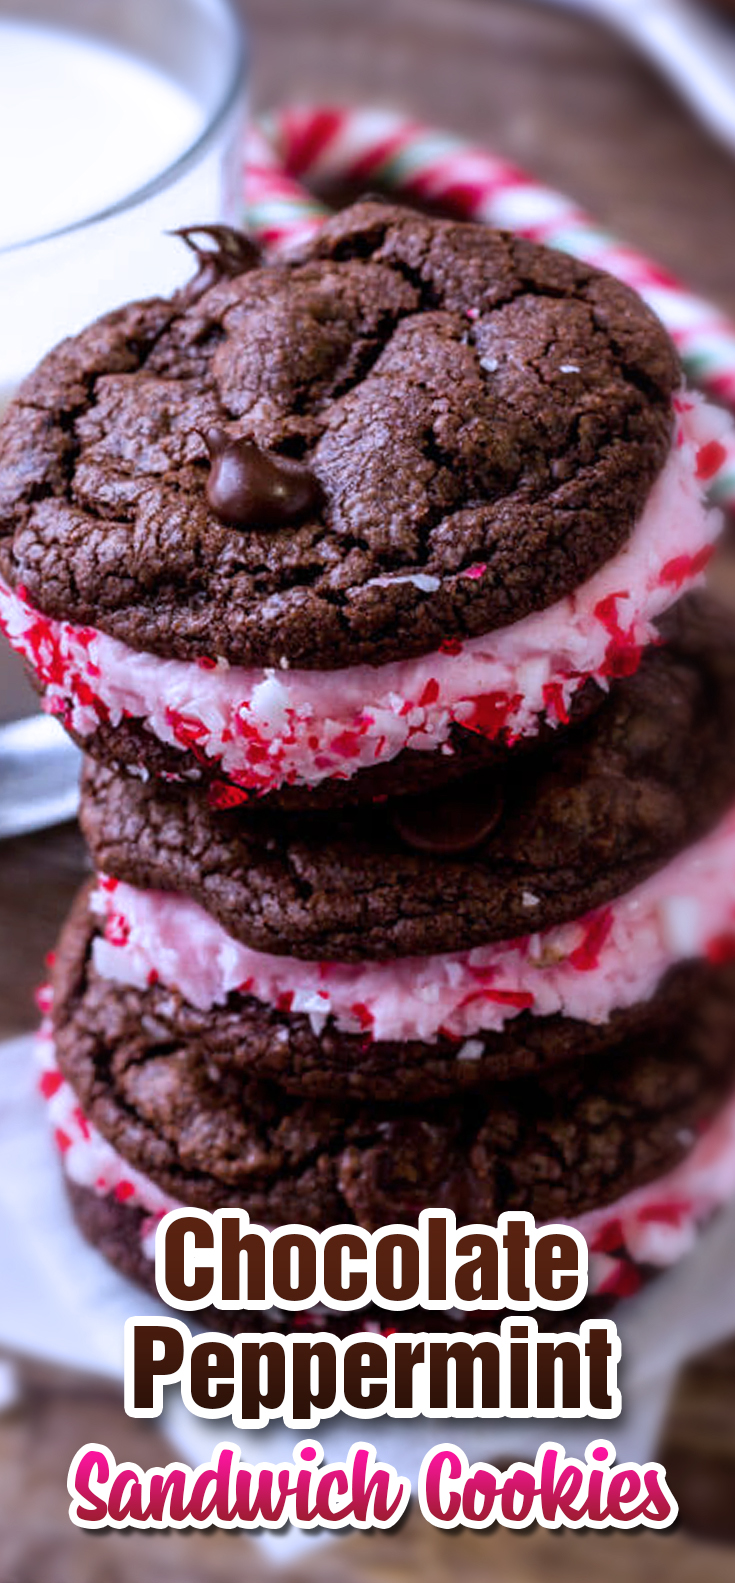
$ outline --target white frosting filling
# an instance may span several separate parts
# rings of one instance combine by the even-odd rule
[[[735,1194],[735,1095],[674,1170],[603,1208],[580,1215],[570,1223],[582,1231],[590,1247],[590,1287],[592,1291],[624,1294],[631,1286],[629,1262],[665,1267],[674,1263],[691,1248],[700,1226]],[[62,1077],[56,1064],[50,1024],[45,1022],[38,1040],[41,1090],[48,1103],[49,1117],[67,1176],[77,1184],[147,1211],[141,1230],[143,1250],[152,1259],[156,1224],[163,1214],[179,1205],[142,1174],[130,1166],[84,1117],[72,1088]]]
[[[462,952],[350,964],[311,962],[257,952],[235,940],[197,903],[173,893],[145,891],[102,877],[91,902],[106,931],[93,942],[94,967],[106,978],[140,987],[159,981],[203,1011],[239,991],[277,1009],[309,1016],[318,1034],[329,1017],[345,1032],[362,1032],[377,1040],[435,1040],[441,1032],[463,1041],[457,1060],[478,1060],[483,1048],[471,1036],[485,1030],[499,1031],[524,1009],[542,1017],[558,1013],[590,1023],[603,1023],[616,1010],[649,999],[668,969],[684,959],[735,953],[735,813],[733,809],[716,829],[636,888],[583,918],[538,933]]]
[[[141,721],[161,741],[218,768],[241,788],[263,793],[285,783],[313,785],[329,777],[349,778],[359,769],[391,760],[403,749],[451,751],[449,736],[455,722],[488,737],[533,735],[543,719],[554,725],[566,719],[573,696],[590,676],[606,687],[609,678],[635,670],[642,648],[656,639],[653,621],[701,576],[720,524],[720,514],[704,508],[705,487],[725,458],[719,439],[732,420],[693,393],[676,399],[676,428],[673,447],[627,546],[572,595],[505,628],[462,643],[448,642],[439,652],[378,667],[363,665],[327,672],[300,670],[247,670],[210,657],[187,663],[133,650],[97,630],[47,618],[33,608],[20,587],[12,590],[0,580],[0,622],[13,646],[29,661],[45,687],[45,709],[60,716],[81,738],[90,735],[102,721],[117,726],[126,718]],[[428,600],[441,583],[421,572],[410,577]],[[462,575],[479,578],[486,568],[478,563]]]

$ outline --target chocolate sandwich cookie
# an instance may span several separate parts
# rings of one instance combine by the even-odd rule
[[[273,814],[257,808],[214,809],[202,793],[122,775],[88,761],[83,777],[81,821],[97,869],[134,887],[180,893],[200,904],[227,934],[254,950],[313,961],[358,962],[465,950],[545,930],[588,914],[631,890],[714,827],[735,797],[735,625],[730,614],[700,594],[683,601],[665,622],[666,647],[648,651],[636,675],[619,681],[592,719],[539,752],[516,758],[504,767],[418,799],[391,801],[337,815]]]
[[[669,1172],[692,1146],[698,1129],[711,1117],[735,1081],[732,1029],[735,1006],[735,974],[731,965],[703,968],[673,1029],[667,1021],[609,1047],[601,1060],[596,1052],[520,1080],[488,1085],[470,1095],[415,1105],[302,1099],[268,1082],[248,1081],[234,1063],[207,1064],[205,1031],[190,1039],[170,996],[157,987],[141,990],[100,979],[82,946],[76,957],[67,939],[54,982],[54,1035],[59,1069],[85,1119],[134,1172],[153,1183],[159,1196],[153,1207],[176,1201],[210,1209],[235,1204],[248,1209],[253,1219],[268,1226],[298,1221],[321,1227],[351,1219],[369,1228],[398,1221],[414,1222],[423,1206],[450,1206],[464,1222],[492,1220],[504,1209],[529,1209],[539,1221],[578,1217],[599,1210]],[[97,1174],[87,1185],[98,1184],[102,1157],[95,1157]]]
[[[412,750],[450,755],[458,730],[492,741],[535,734],[540,718],[563,724],[576,691],[631,669],[652,635],[651,621],[702,569],[716,528],[703,506],[704,486],[720,463],[722,416],[681,394],[679,362],[661,325],[633,291],[582,262],[482,226],[437,220],[371,201],[333,218],[297,259],[259,265],[251,246],[219,237],[196,281],[172,300],[135,304],[103,319],[52,352],[24,385],[0,426],[0,614],[9,636],[35,672],[50,707],[92,751],[149,765],[146,745],[174,753],[180,774],[215,775],[259,795],[354,780],[354,795],[371,795],[368,773]]]
[[[213,1083],[275,1084],[287,1094],[311,1099],[414,1102],[458,1095],[513,1078],[535,1075],[582,1058],[606,1060],[609,1052],[634,1036],[641,1045],[650,1031],[660,1040],[673,1036],[713,970],[701,961],[684,961],[666,969],[648,997],[609,1010],[607,1015],[593,1022],[555,1012],[537,1016],[521,998],[519,1010],[512,1005],[512,992],[494,1008],[502,1014],[496,1027],[476,1027],[469,1038],[443,1031],[424,1037],[401,1028],[402,1038],[375,1037],[369,1028],[350,1033],[332,1019],[269,1004],[245,992],[231,992],[223,1004],[195,1005],[180,993],[156,982],[152,973],[150,985],[132,983],[133,1004],[149,1027],[156,1026],[160,1042],[172,1048],[186,1048],[191,1065],[200,1067]],[[114,1024],[131,1008],[123,997],[124,966],[114,967],[114,955],[95,959],[95,947],[102,943],[87,887],[81,894],[63,931],[56,959],[57,1003],[74,1005],[80,994]],[[75,1075],[75,1034],[59,1031],[59,1047],[70,1074]]]

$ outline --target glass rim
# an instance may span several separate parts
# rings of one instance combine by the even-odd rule
[[[234,62],[219,101],[208,115],[204,126],[192,143],[159,173],[115,202],[67,224],[0,247],[0,257],[45,244],[103,222],[139,205],[171,185],[203,152],[232,112],[242,91],[248,55],[246,34],[242,20],[232,0],[215,0],[230,23],[234,48]],[[100,36],[85,30],[86,37]]]

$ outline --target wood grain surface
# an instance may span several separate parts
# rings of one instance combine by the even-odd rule
[[[578,198],[606,225],[649,252],[735,315],[735,168],[651,71],[611,34],[574,13],[510,0],[241,0],[251,29],[254,103],[258,108],[291,98],[370,101],[397,106],[481,140]],[[150,1464],[171,1454],[153,1430],[125,1419],[118,1394],[94,1381],[26,1362],[21,1369],[23,1393],[16,1409],[0,1421],[0,1583],[229,1583],[246,1577],[253,1583],[276,1576],[298,1583],[319,1575],[327,1583],[394,1583],[420,1575],[428,1582],[535,1583],[539,1580],[666,1583],[731,1583],[735,1572],[735,1489],[735,1345],[712,1354],[687,1371],[672,1408],[663,1452],[686,1522],[667,1534],[438,1534],[413,1514],[397,1533],[337,1537],[284,1562],[251,1539],[219,1533],[79,1535],[68,1522],[65,1483],[70,1455],[86,1440],[106,1441],[117,1455]],[[86,862],[78,832],[70,827],[0,845],[0,1036],[32,1026],[31,991]]]

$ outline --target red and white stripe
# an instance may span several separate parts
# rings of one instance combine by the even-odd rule
[[[327,211],[309,192],[309,184],[337,180],[383,190],[401,199],[437,205],[454,216],[510,229],[529,239],[566,251],[617,276],[635,289],[658,314],[678,347],[690,381],[735,407],[735,326],[719,308],[690,291],[668,270],[598,226],[573,199],[542,184],[512,163],[458,136],[382,108],[321,106],[287,106],[267,117],[252,129],[245,152],[244,197],[246,223],[269,250],[288,253],[315,234]],[[729,441],[727,465],[718,478],[715,494],[719,502],[735,506],[735,441]]]

